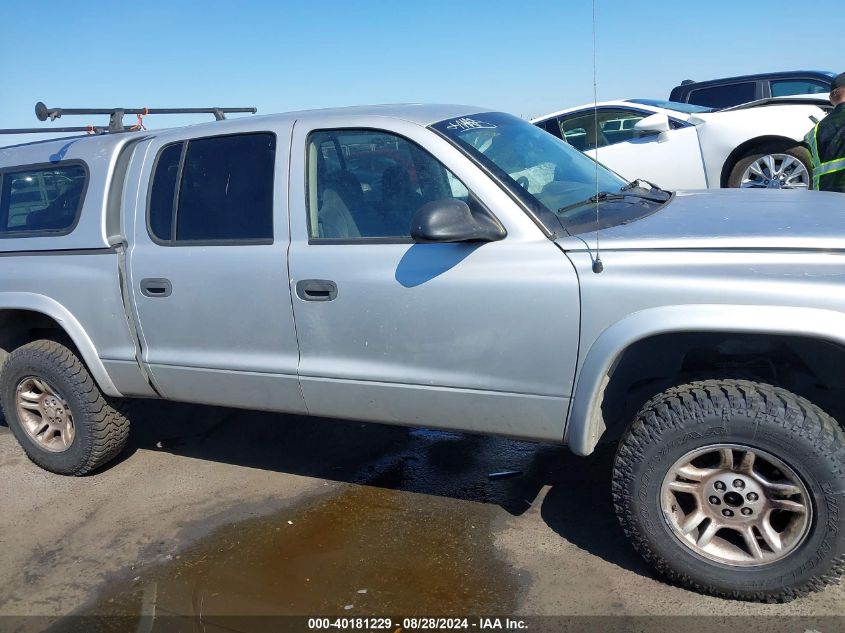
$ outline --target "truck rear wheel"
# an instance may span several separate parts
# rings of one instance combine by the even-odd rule
[[[620,523],[636,549],[660,572],[689,589],[723,597],[771,602],[786,601],[821,588],[838,578],[845,568],[845,510],[840,492],[845,488],[845,433],[835,421],[812,403],[781,388],[742,380],[709,380],[673,388],[648,401],[619,445],[613,471],[613,500]]]
[[[125,447],[130,422],[116,407],[116,403],[102,394],[81,360],[66,346],[51,340],[38,340],[16,349],[9,355],[0,372],[0,399],[7,422],[16,438],[32,461],[48,471],[66,475],[84,475],[112,460]]]

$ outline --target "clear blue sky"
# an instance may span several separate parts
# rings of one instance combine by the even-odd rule
[[[4,61],[0,95],[0,127],[38,126],[32,107],[37,100],[59,107],[177,107],[256,105],[261,113],[352,104],[425,101],[475,104],[530,117],[592,100],[591,0],[381,1],[290,0],[266,1],[189,2],[150,0],[129,3],[88,0],[77,2],[1,2],[0,55]],[[704,79],[736,74],[805,68],[844,71],[845,59],[841,33],[824,35],[826,21],[841,22],[842,0],[821,0],[803,4],[785,0],[760,3],[720,0],[695,2],[597,0],[599,99],[643,97],[664,98],[682,78]],[[164,127],[183,122],[169,116],[147,119],[148,127]],[[57,122],[62,125],[103,124],[105,118],[85,120],[74,117]],[[0,145],[23,141],[21,137],[4,137]]]

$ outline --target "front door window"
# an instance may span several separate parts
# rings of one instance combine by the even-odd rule
[[[409,240],[411,219],[416,211],[426,203],[445,198],[454,198],[470,203],[470,195],[466,186],[433,156],[409,140],[387,132],[370,130],[322,130],[310,134],[308,141],[308,203],[309,237],[313,240],[355,240],[365,238],[392,238]]]

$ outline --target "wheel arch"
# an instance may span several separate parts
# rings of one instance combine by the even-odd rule
[[[787,145],[791,147],[799,145],[806,149],[807,147],[803,140],[797,140],[788,136],[776,135],[765,135],[752,138],[747,140],[738,146],[729,154],[722,167],[720,178],[720,187],[724,188],[728,187],[730,176],[733,169],[740,160],[752,152],[752,150],[779,145]]]
[[[633,350],[638,343],[661,337],[710,336],[715,340],[738,339],[746,343],[756,337],[772,345],[784,345],[809,364],[814,364],[813,356],[823,355],[827,347],[831,347],[830,354],[835,355],[840,366],[845,367],[845,314],[826,309],[768,306],[680,305],[648,309],[630,315],[606,329],[592,344],[580,364],[565,430],[564,441],[575,454],[590,455],[607,429],[603,406],[616,386],[614,381],[623,379],[617,370],[626,352]],[[668,360],[664,368],[668,373],[665,388],[672,379],[673,363],[680,369],[680,361],[676,358]],[[672,350],[664,338],[654,350]],[[813,344],[826,347],[818,351],[812,348]],[[658,362],[653,358],[646,358],[643,363]],[[796,345],[795,341],[808,341],[807,345]],[[845,384],[845,368],[842,379]]]
[[[116,397],[122,396],[115,386],[98,355],[94,344],[80,323],[69,310],[53,299],[36,293],[3,293],[0,297],[0,366],[12,350],[36,338],[32,334],[52,330],[58,330],[70,339],[99,387],[105,394]]]

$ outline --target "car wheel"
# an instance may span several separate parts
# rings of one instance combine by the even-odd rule
[[[102,394],[81,360],[66,346],[52,340],[38,340],[11,351],[0,371],[0,400],[8,425],[30,459],[46,470],[63,475],[83,475],[105,464],[119,454],[128,439],[129,421],[119,410],[116,403]]]
[[[809,189],[811,182],[811,158],[807,149],[801,145],[789,147],[773,147],[758,149],[737,161],[732,170],[727,185],[732,188],[779,189]]]
[[[613,471],[613,502],[626,536],[649,563],[676,583],[703,593],[730,598],[771,602],[785,601],[818,589],[838,578],[845,568],[845,510],[840,492],[845,488],[845,435],[837,422],[807,400],[777,387],[741,380],[709,380],[673,388],[648,401],[619,445]]]

